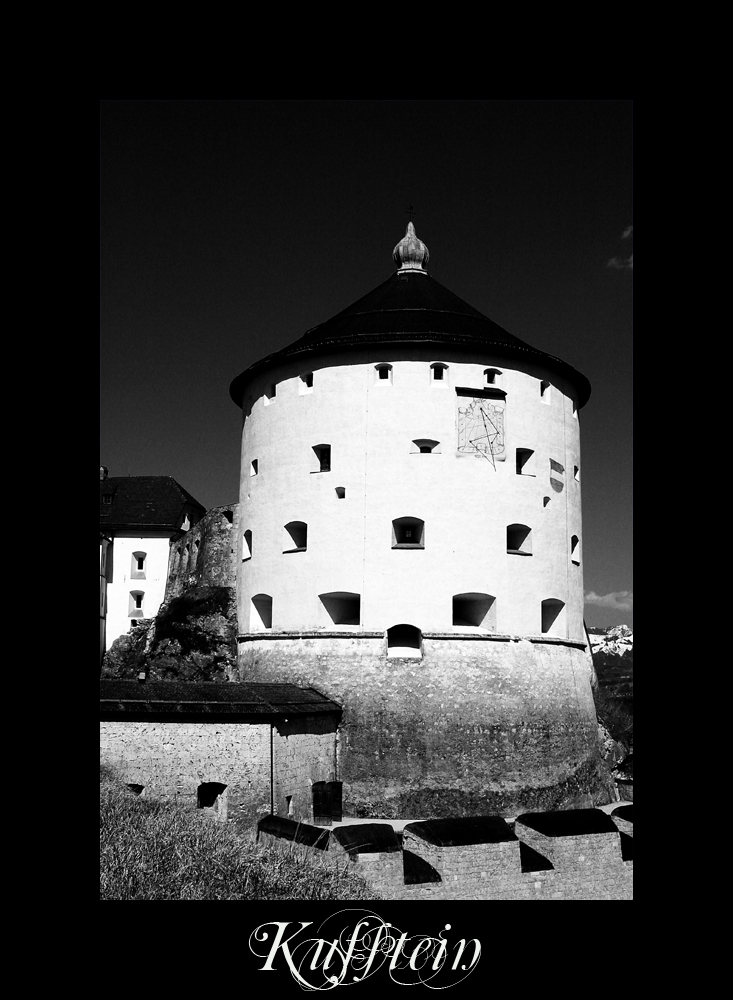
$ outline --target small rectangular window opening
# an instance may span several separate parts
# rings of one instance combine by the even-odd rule
[[[383,367],[379,369],[379,380],[388,380],[389,376],[389,369]]]
[[[393,529],[392,536],[392,548],[410,548],[423,549],[425,546],[425,526],[423,521],[419,519],[410,517],[397,519],[392,522]]]
[[[250,476],[252,477],[258,475],[258,460],[254,459],[251,463],[250,468]]]
[[[534,476],[534,471],[533,450],[522,448],[516,448],[516,475]]]

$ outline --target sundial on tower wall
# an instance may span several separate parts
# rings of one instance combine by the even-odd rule
[[[504,391],[497,388],[476,389],[456,387],[457,411],[457,454],[481,455],[491,462],[504,461],[506,456],[505,441],[505,418],[506,400]]]

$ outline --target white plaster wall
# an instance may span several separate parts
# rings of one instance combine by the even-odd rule
[[[583,570],[570,559],[570,536],[578,535],[582,552],[580,484],[573,476],[574,465],[580,467],[579,429],[572,386],[537,366],[447,350],[441,354],[428,346],[343,354],[301,363],[289,362],[253,381],[247,388],[241,458],[239,592],[240,631],[250,631],[250,598],[259,592],[273,596],[273,630],[333,628],[317,594],[339,591],[361,593],[361,628],[380,631],[403,621],[426,631],[452,630],[452,595],[469,592],[489,593],[497,598],[496,631],[521,635],[541,633],[541,602],[551,597],[567,604],[557,635],[583,640]],[[494,464],[480,456],[458,456],[456,386],[483,388],[486,367],[496,367],[504,373],[496,384],[508,394],[505,416],[505,460]],[[425,520],[425,550],[393,550],[391,521],[406,515]],[[506,553],[506,525],[519,522],[532,527],[532,557]],[[283,525],[293,519],[308,523],[308,551],[283,554]],[[515,448],[534,450],[534,477],[515,474]],[[331,472],[319,473],[312,445],[331,444]],[[418,437],[439,440],[440,454],[411,454],[411,442]],[[550,486],[550,458],[564,466],[563,491],[557,494]],[[241,536],[248,528],[253,534],[253,558],[241,560]],[[392,363],[392,379],[378,381],[373,365]],[[448,364],[442,381],[432,380],[432,362]],[[550,404],[540,398],[540,380],[552,382]],[[300,374],[313,370],[313,391],[305,391]],[[346,487],[346,499],[337,499],[335,487]],[[250,476],[251,460],[258,460],[258,475]],[[268,389],[276,382],[276,396],[266,402]]]
[[[150,618],[156,614],[164,598],[168,567],[170,536],[145,537],[126,533],[115,535],[112,548],[112,575],[107,585],[106,646],[108,650],[115,639],[129,631],[132,619],[129,613],[129,596],[131,591],[142,591],[144,595],[141,617]],[[147,554],[144,579],[132,577],[132,558],[135,551],[142,551]]]

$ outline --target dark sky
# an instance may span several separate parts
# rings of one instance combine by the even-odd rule
[[[632,624],[632,155],[631,101],[102,101],[101,106],[101,461],[113,475],[170,474],[207,507],[237,502],[241,412],[227,395],[230,381],[258,358],[286,346],[384,281],[395,270],[390,253],[404,233],[411,204],[416,232],[430,250],[429,271],[435,279],[520,339],[569,363],[589,377],[593,394],[581,413],[584,575],[587,625]]]

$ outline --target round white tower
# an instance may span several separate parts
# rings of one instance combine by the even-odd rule
[[[244,410],[241,461],[238,603],[241,680],[305,683],[342,704],[344,711],[337,765],[346,814],[380,816],[463,815],[585,803],[606,793],[598,761],[590,660],[583,621],[579,411],[590,395],[588,380],[567,364],[513,337],[435,281],[425,270],[430,255],[411,224],[392,254],[398,270],[382,285],[290,346],[252,365],[232,382],[231,396]]]

